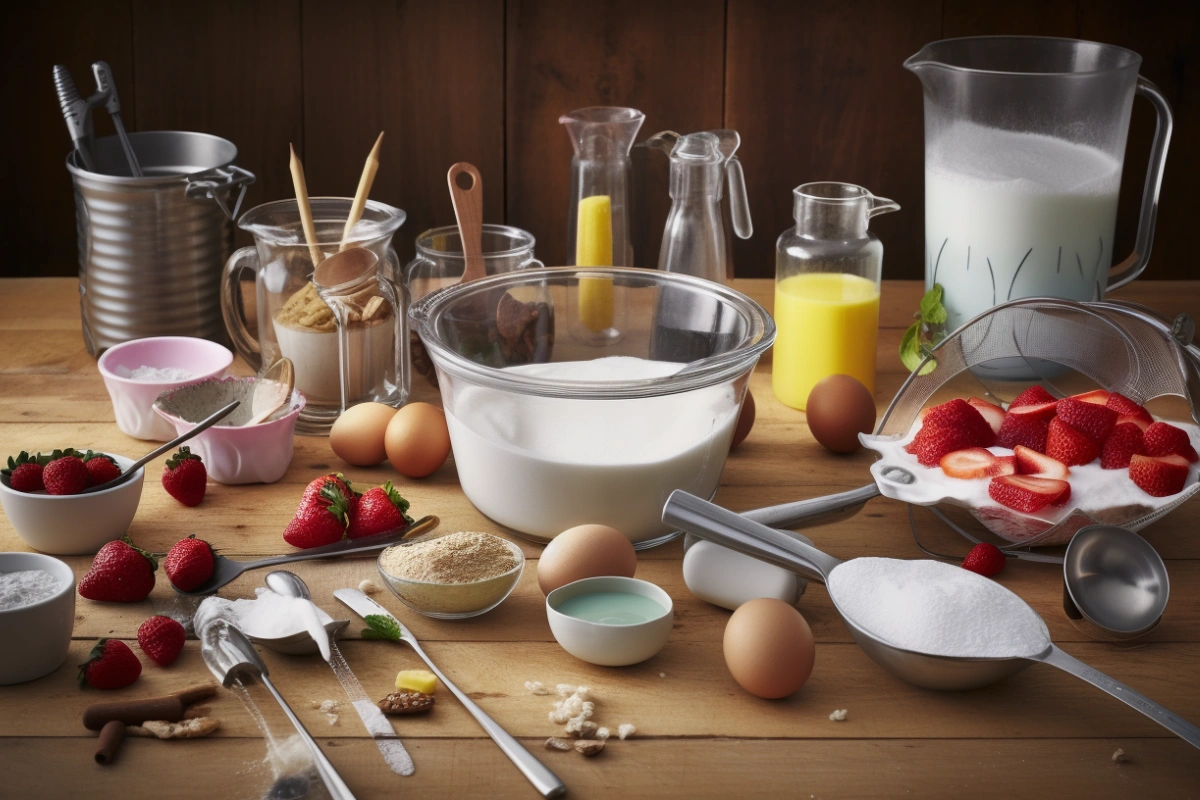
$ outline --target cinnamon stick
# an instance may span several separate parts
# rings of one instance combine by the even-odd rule
[[[111,720],[105,724],[101,730],[95,754],[95,760],[97,764],[106,765],[111,764],[116,758],[126,733],[126,724],[117,720]]]

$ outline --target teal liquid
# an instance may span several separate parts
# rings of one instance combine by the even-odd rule
[[[624,592],[597,592],[575,596],[566,600],[557,606],[557,610],[564,615],[586,621],[614,625],[634,625],[643,623],[662,617],[666,611],[662,605],[643,595]]]

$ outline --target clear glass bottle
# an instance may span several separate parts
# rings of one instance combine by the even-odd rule
[[[870,217],[900,209],[898,204],[851,183],[815,182],[799,186],[793,191],[795,225],[778,238],[774,319],[778,328],[773,357],[772,386],[778,399],[790,406],[804,411],[812,386],[832,374],[847,374],[861,381],[873,395],[875,386],[875,368],[883,245],[867,228]]]

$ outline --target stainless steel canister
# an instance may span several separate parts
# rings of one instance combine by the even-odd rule
[[[255,180],[252,173],[233,165],[238,153],[234,144],[222,138],[202,133],[162,131],[129,134],[130,140],[145,177],[132,178],[120,142],[115,136],[98,139],[93,150],[96,171],[85,170],[73,151],[66,161],[74,182],[78,232],[82,326],[88,352],[94,356],[121,342],[150,336],[180,335],[227,341],[220,305],[220,274],[233,246],[232,219],[236,218],[247,186]],[[229,202],[237,188],[236,201]]]

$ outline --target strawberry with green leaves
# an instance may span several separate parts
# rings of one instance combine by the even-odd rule
[[[64,454],[60,457],[54,458],[45,465],[42,474],[42,479],[47,493],[53,495],[75,495],[83,491],[88,485],[88,470],[82,459],[75,454]]]
[[[88,572],[78,583],[79,595],[90,600],[110,602],[137,602],[147,598],[155,584],[156,559],[149,553],[135,546],[127,535],[118,540],[107,543],[98,551]]]
[[[119,689],[130,685],[138,679],[142,669],[141,663],[131,649],[121,640],[101,638],[90,652],[87,662],[80,665],[79,680],[81,688],[91,687],[98,689]]]
[[[104,484],[120,476],[122,471],[113,458],[103,453],[96,453],[89,450],[82,459],[88,472],[88,487]]]
[[[186,592],[194,591],[209,581],[213,574],[215,562],[214,551],[208,542],[196,538],[194,534],[174,544],[163,560],[164,571],[171,583],[176,589]]]
[[[205,496],[207,477],[206,469],[199,455],[193,454],[188,446],[182,446],[166,463],[162,476],[162,483],[168,494],[186,506],[193,507],[199,504]]]
[[[349,538],[358,538],[403,529],[412,523],[412,519],[406,513],[410,504],[394,487],[389,480],[382,486],[369,489],[361,495],[351,509],[347,534]]]
[[[293,518],[289,523],[283,535],[286,542],[296,547],[304,549],[331,544],[342,539],[346,531],[353,495],[348,495],[349,485],[338,476],[330,474],[316,479],[306,488]]]
[[[30,493],[44,490],[43,474],[44,466],[37,455],[30,455],[27,451],[22,451],[15,457],[9,456],[7,461],[8,465],[7,469],[2,470],[3,475],[8,478],[10,487],[15,491]]]

